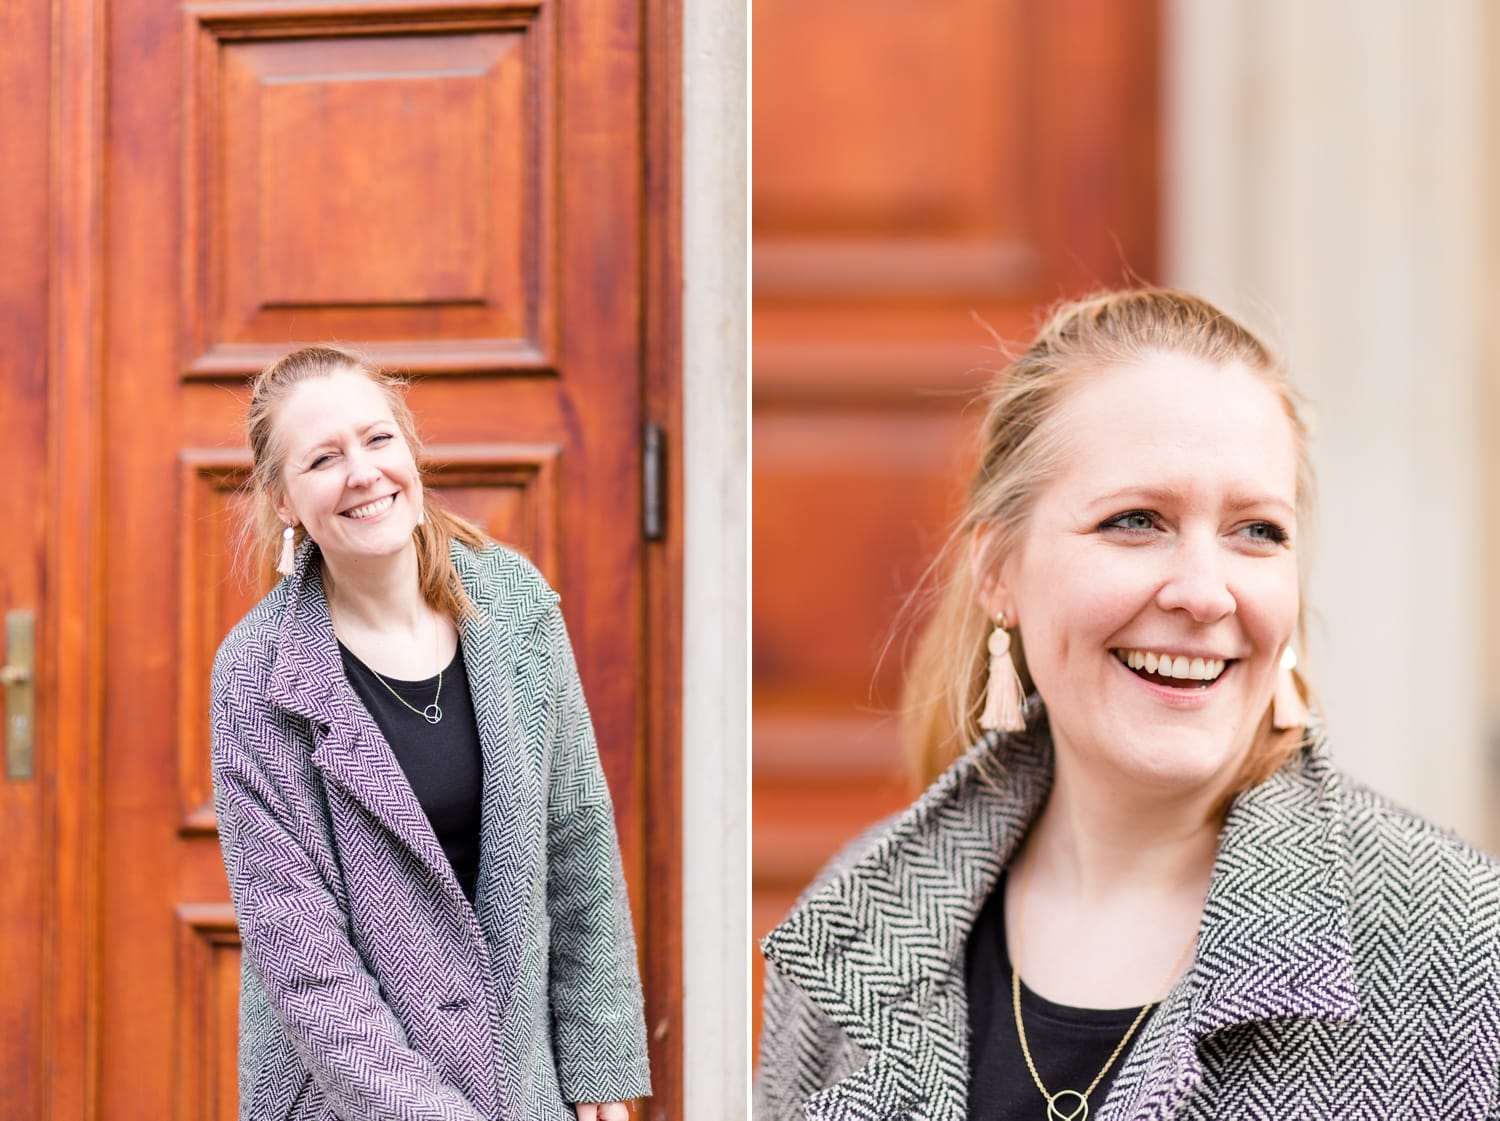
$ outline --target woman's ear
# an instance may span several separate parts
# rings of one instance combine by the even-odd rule
[[[999,562],[992,531],[976,528],[971,536],[969,557],[972,581],[977,599],[989,618],[993,620],[1005,615],[1010,623],[1014,626],[1015,616],[1002,566]]]
[[[276,515],[284,524],[294,526],[298,523],[288,501],[284,490],[272,495],[272,507]]]

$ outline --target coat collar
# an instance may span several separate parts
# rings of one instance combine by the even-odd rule
[[[963,968],[967,936],[982,905],[1046,799],[1052,779],[1051,747],[1043,712],[1026,732],[1002,745],[988,738],[966,755],[859,855],[831,876],[762,942],[767,959],[801,989],[871,1057],[865,1068],[811,1099],[811,1117],[887,1117],[910,1111],[933,1117],[964,1117],[968,1076],[967,1004]],[[1224,827],[1192,967],[1150,1024],[1115,1083],[1101,1117],[1133,1115],[1126,1103],[1179,1102],[1203,1076],[1197,1047],[1206,1036],[1235,1024],[1278,1017],[1311,1017],[1347,1021],[1359,1014],[1350,927],[1348,851],[1335,772],[1317,734],[1311,734],[1295,757],[1270,778],[1235,801]]]

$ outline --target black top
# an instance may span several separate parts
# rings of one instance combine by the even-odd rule
[[[971,1039],[969,1109],[970,1121],[1042,1121],[1049,1116],[1047,1106],[1028,1069],[1021,1050],[1012,1001],[1012,978],[1004,925],[1004,876],[983,907],[970,934],[967,950],[967,985]],[[1139,1006],[1120,1010],[1082,1009],[1053,1003],[1029,990],[1022,981],[1021,1009],[1031,1056],[1043,1083],[1053,1095],[1064,1089],[1082,1093],[1097,1074],[1139,1013]],[[1146,1026],[1144,1020],[1132,1040],[1088,1097],[1088,1114],[1098,1112],[1126,1055]],[[1072,1116],[1077,1108],[1076,1100],[1065,1099],[1057,1104],[1062,1116]]]
[[[392,689],[419,711],[433,703],[438,691],[438,677],[412,682],[376,675],[340,642],[339,647],[347,677],[388,742],[471,904],[474,900],[477,884],[481,824],[482,756],[475,717],[460,647],[441,675],[441,721],[433,725],[392,696]]]

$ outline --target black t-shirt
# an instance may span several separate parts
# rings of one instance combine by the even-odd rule
[[[466,896],[473,903],[477,885],[481,823],[482,757],[476,722],[460,647],[441,675],[441,721],[434,725],[393,697],[391,689],[420,711],[433,703],[438,691],[438,677],[412,682],[377,676],[340,642],[339,646],[347,678],[389,743],[443,849]]]
[[[967,950],[967,985],[971,1039],[969,1117],[973,1121],[1045,1121],[1049,1110],[1025,1063],[1016,1026],[1012,997],[1012,977],[1004,924],[1004,876],[983,907],[970,934]],[[1056,1004],[1030,991],[1022,981],[1021,1009],[1031,1056],[1043,1083],[1053,1095],[1064,1089],[1082,1093],[1098,1073],[1139,1013],[1139,1006],[1120,1010],[1081,1009]],[[1096,1114],[1128,1052],[1144,1029],[1144,1022],[1088,1098],[1088,1113]],[[1058,1104],[1064,1116],[1072,1115],[1077,1103],[1066,1099]]]

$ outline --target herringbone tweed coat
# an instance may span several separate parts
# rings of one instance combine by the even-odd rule
[[[308,543],[296,568],[227,636],[213,665],[212,710],[215,807],[242,943],[240,1107],[241,1121],[461,1121],[573,1121],[571,1102],[624,1100],[649,1093],[641,994],[612,811],[557,598],[527,561],[497,546],[477,553],[455,544],[452,557],[479,614],[460,627],[483,756],[481,860],[475,905],[471,908],[390,747],[345,679],[314,550]]]
[[[1319,734],[1312,733],[1297,756],[1271,778],[1237,798],[1224,827],[1192,965],[1131,1048],[1095,1121],[1167,1118],[1427,1118],[1448,1120],[1500,1118],[1500,875],[1493,860],[1352,782],[1332,767]],[[1029,732],[1004,745],[1002,777],[993,779],[999,740],[984,741],[933,785],[914,806],[845,855],[762,943],[770,965],[753,1115],[758,1119],[964,1119],[969,1061],[964,962],[966,939],[979,910],[1045,799],[1051,780],[1051,751],[1042,716]]]

